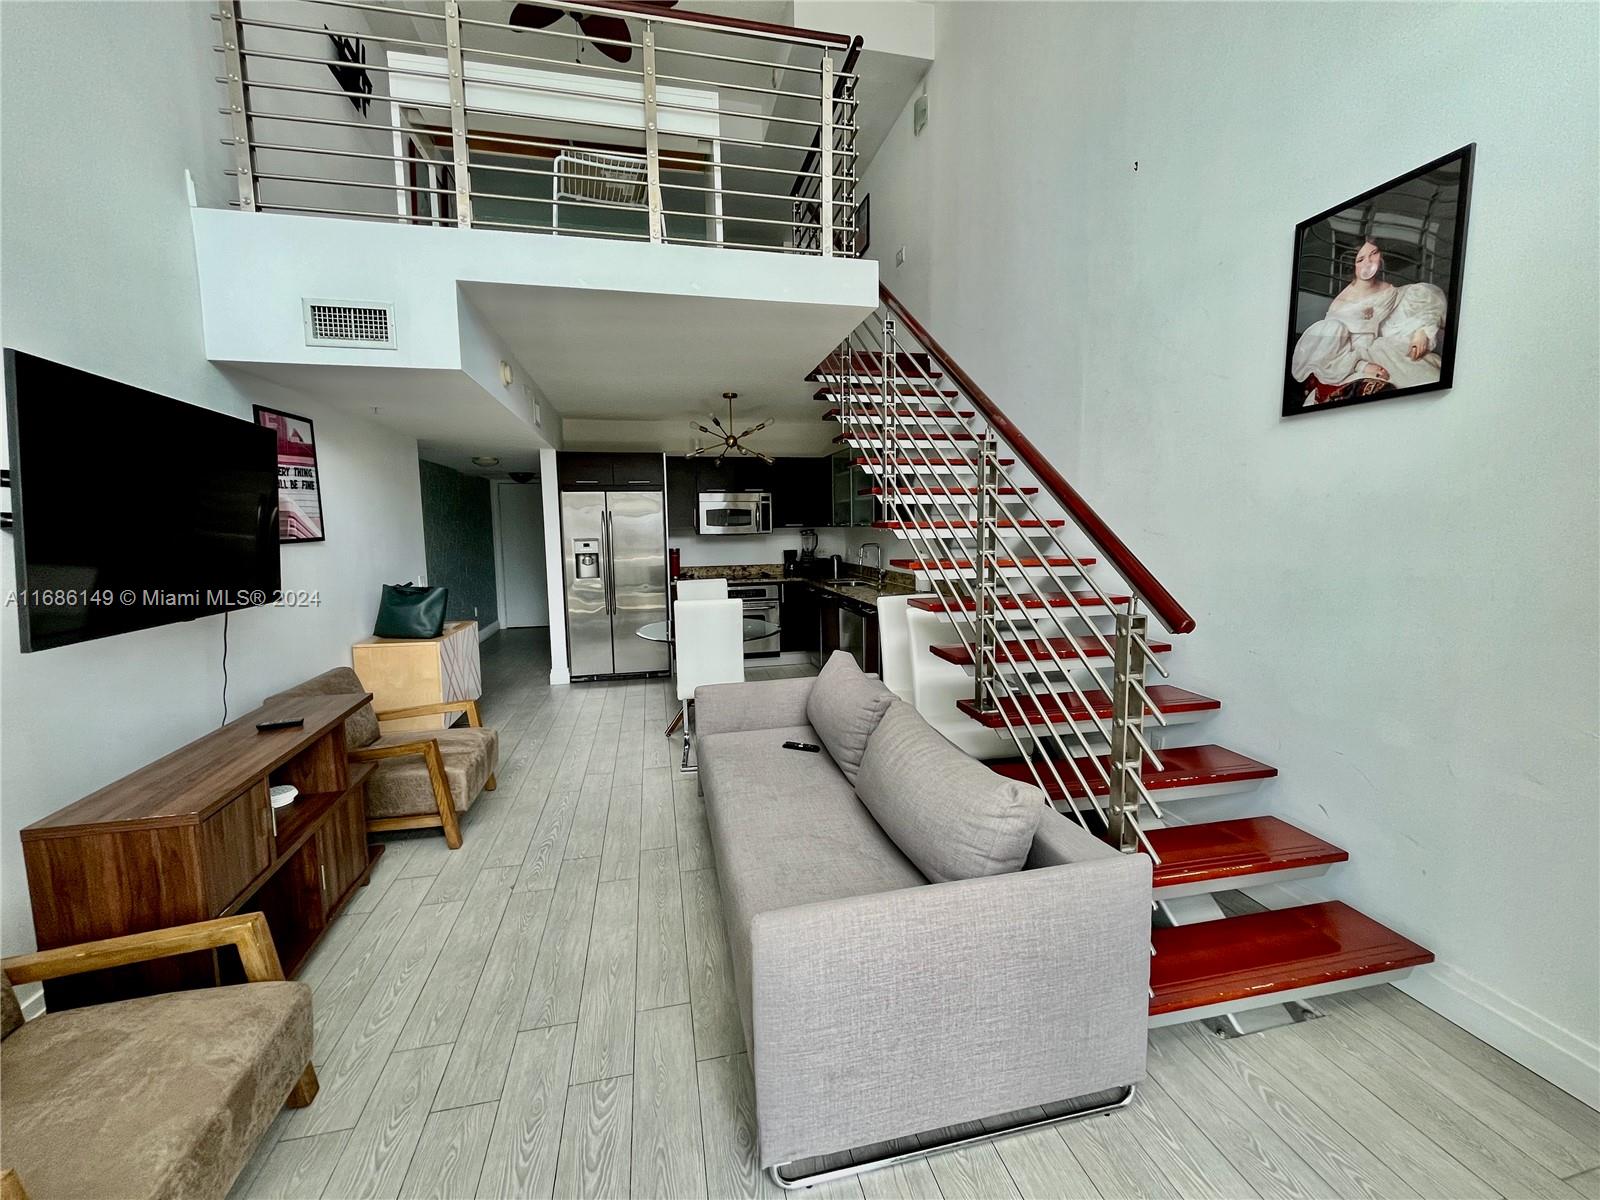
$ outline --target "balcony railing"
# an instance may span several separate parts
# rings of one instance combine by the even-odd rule
[[[518,4],[507,21],[485,20],[457,0],[429,0],[404,6],[355,0],[219,0],[220,58],[238,208],[439,226],[444,225],[843,256],[856,253],[856,89],[860,38],[613,0],[552,6]]]

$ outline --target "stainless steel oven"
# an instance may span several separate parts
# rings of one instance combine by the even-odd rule
[[[738,599],[743,602],[743,617],[762,620],[776,627],[779,623],[781,595],[780,584],[734,584],[730,583],[728,593],[729,599]],[[780,652],[781,637],[778,632],[769,637],[744,643],[744,657],[776,655]]]
[[[772,529],[772,500],[769,492],[700,492],[696,512],[696,532],[702,535],[734,535],[769,533]]]

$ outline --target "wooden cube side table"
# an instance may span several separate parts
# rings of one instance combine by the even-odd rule
[[[440,637],[431,639],[402,639],[368,638],[352,645],[352,665],[363,685],[372,694],[375,709],[382,711],[427,704],[478,699],[482,691],[477,622],[465,620],[447,622]],[[439,729],[448,726],[455,714],[385,721],[384,732]]]

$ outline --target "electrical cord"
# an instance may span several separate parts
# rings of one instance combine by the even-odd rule
[[[223,715],[221,725],[226,726],[228,719],[228,634],[229,611],[225,608],[223,612],[222,641],[222,673],[223,677],[222,692],[222,701]]]

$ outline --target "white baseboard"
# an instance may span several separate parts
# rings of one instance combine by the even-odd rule
[[[1591,1107],[1600,1109],[1600,1046],[1543,1017],[1450,964],[1439,962],[1418,968],[1395,987]],[[1246,894],[1271,909],[1283,908],[1328,899],[1305,885],[1290,883],[1248,889]]]
[[[497,620],[485,626],[480,625],[478,634],[480,643],[489,637],[499,632],[501,628],[500,622]]]
[[[571,678],[569,670],[564,667],[552,667],[549,681],[551,685],[556,686],[570,684]]]
[[[1437,963],[1417,970],[1397,986],[1408,995],[1593,1108],[1600,1109],[1600,1047],[1546,1019],[1447,963]]]

